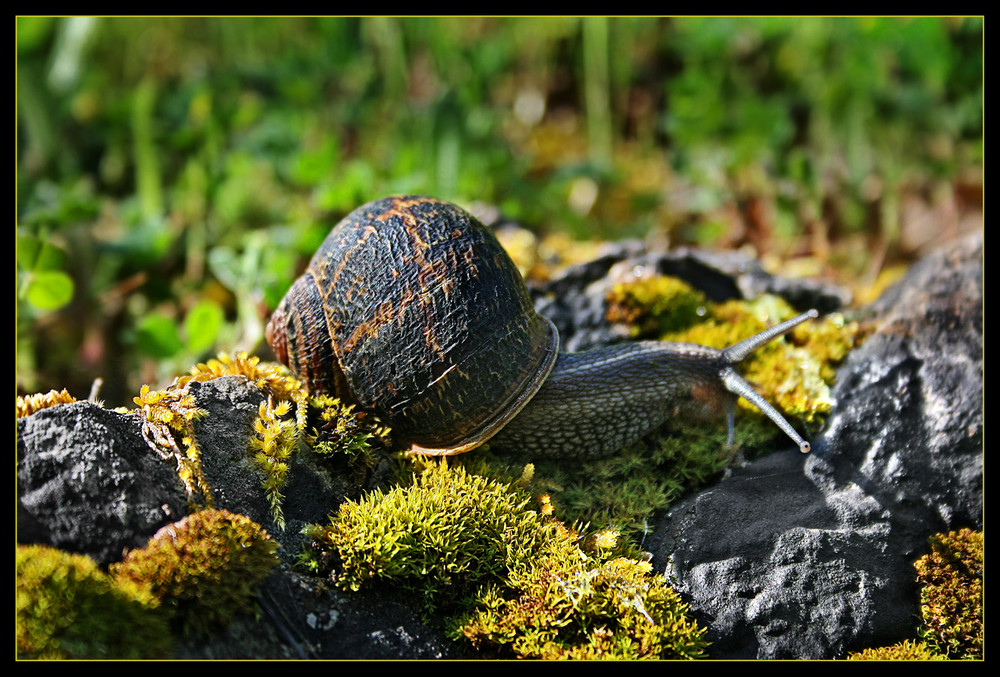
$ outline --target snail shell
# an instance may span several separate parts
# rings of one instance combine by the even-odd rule
[[[610,346],[577,353],[559,353],[559,334],[552,323],[535,312],[522,277],[495,237],[473,217],[453,204],[425,197],[397,196],[374,201],[355,210],[334,228],[272,316],[265,333],[277,356],[315,394],[327,392],[379,415],[416,452],[453,455],[473,448],[494,437],[499,446],[554,455],[594,455],[617,450],[674,416],[727,416],[729,443],[733,444],[735,404],[740,395],[755,404],[805,452],[811,447],[773,407],[736,373],[735,365],[762,344],[818,314],[813,310],[722,350],[691,344],[648,341]]]
[[[331,393],[379,415],[402,437],[422,451],[457,454],[484,442],[524,407],[549,375],[558,353],[559,337],[553,324],[536,313],[519,271],[494,236],[474,218],[453,204],[423,197],[390,197],[364,205],[347,216],[334,228],[275,312],[265,332],[279,360],[288,365],[312,393]]]

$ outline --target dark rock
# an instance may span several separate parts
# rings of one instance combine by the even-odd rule
[[[121,559],[123,550],[141,546],[160,528],[183,517],[187,513],[186,494],[172,467],[153,452],[142,437],[137,417],[118,413],[87,402],[79,402],[47,408],[17,421],[18,542],[45,544],[66,550],[89,555],[103,565]]]
[[[968,526],[981,529],[983,500],[982,240],[975,236],[925,259],[873,306],[875,331],[838,371],[834,410],[811,455],[777,453],[736,468],[726,480],[674,506],[659,524],[653,546],[654,560],[691,604],[694,614],[709,627],[713,658],[837,658],[852,650],[892,643],[912,636],[920,615],[913,562],[928,550],[927,539],[932,534]]]
[[[312,454],[294,454],[290,459],[286,485],[283,489],[282,510],[286,525],[281,529],[275,522],[270,502],[263,486],[264,474],[253,462],[247,443],[265,395],[242,376],[215,378],[204,383],[192,382],[188,388],[196,397],[198,407],[207,411],[209,415],[195,422],[197,440],[202,452],[203,471],[213,492],[215,506],[246,515],[261,525],[283,546],[279,553],[285,562],[292,562],[307,540],[300,531],[308,524],[325,522],[328,517],[345,498],[356,498],[369,487],[354,474],[333,472]]]
[[[436,659],[457,657],[457,646],[426,626],[394,591],[368,590],[346,593],[316,579],[283,568],[265,581],[259,596],[261,610],[258,619],[243,618],[209,636],[184,639],[178,649],[177,658],[202,660],[207,659]]]

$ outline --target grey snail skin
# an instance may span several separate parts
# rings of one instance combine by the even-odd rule
[[[731,446],[734,441],[735,408],[739,397],[749,400],[774,422],[805,454],[811,447],[777,411],[739,375],[735,367],[755,349],[819,314],[814,309],[722,350],[686,343],[636,341],[576,352],[560,352],[558,332],[552,322],[536,313],[521,274],[491,232],[465,211],[450,203],[422,196],[394,196],[371,202],[355,210],[336,225],[270,318],[265,334],[276,355],[312,394],[330,394],[379,416],[413,451],[435,456],[462,453],[489,441],[491,449],[554,456],[599,456],[617,451],[673,417],[726,417]]]

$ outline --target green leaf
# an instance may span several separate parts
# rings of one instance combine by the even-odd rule
[[[209,349],[215,344],[224,320],[223,311],[219,305],[213,301],[205,299],[195,304],[186,315],[184,322],[184,332],[187,339],[187,349],[193,353],[200,353]]]
[[[178,329],[175,322],[172,318],[159,314],[151,314],[144,317],[138,324],[136,337],[139,350],[146,354],[156,358],[166,358],[174,356],[182,350],[183,346]]]
[[[70,276],[61,271],[37,271],[30,274],[28,278],[24,295],[28,303],[39,310],[48,311],[57,310],[70,302],[73,296],[74,284]]]
[[[55,271],[62,268],[65,260],[64,252],[59,247],[32,235],[19,235],[16,240],[16,259],[18,264],[23,270],[34,271]]]

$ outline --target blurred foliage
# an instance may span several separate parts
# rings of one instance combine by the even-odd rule
[[[161,381],[216,350],[254,350],[260,344],[264,319],[336,219],[365,201],[394,192],[426,193],[473,207],[486,204],[543,235],[555,232],[596,239],[648,236],[652,241],[719,247],[751,245],[765,261],[796,258],[805,272],[866,279],[960,229],[982,206],[983,27],[981,18],[296,18],[17,18],[17,382],[22,393],[64,387],[82,397],[99,375],[109,404],[126,403],[142,383]]]

